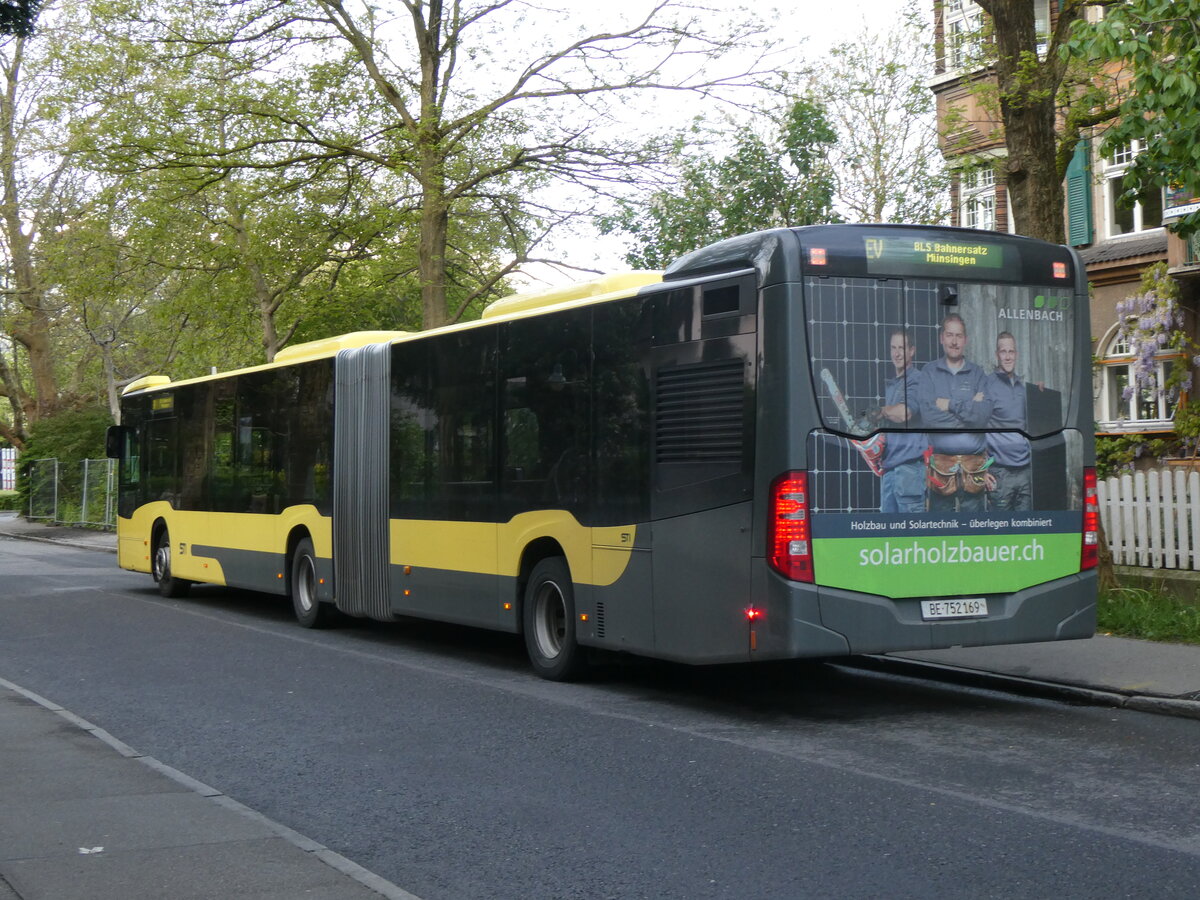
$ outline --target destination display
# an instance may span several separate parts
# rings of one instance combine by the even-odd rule
[[[923,237],[896,237],[882,235],[864,237],[864,248],[868,273],[892,275],[919,275],[951,277],[970,271],[1000,269],[1010,262],[1005,256],[1014,249],[998,244],[972,240],[953,240]]]

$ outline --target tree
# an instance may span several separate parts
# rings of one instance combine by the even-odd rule
[[[1004,167],[1017,232],[1057,243],[1065,241],[1063,180],[1082,129],[1110,119],[1115,111],[1112,95],[1115,82],[1096,83],[1100,73],[1096,67],[1073,73],[1068,55],[1061,52],[1074,23],[1082,18],[1086,7],[1104,5],[1096,0],[1059,0],[1057,18],[1048,34],[1038,34],[1033,3],[1028,0],[975,0],[990,18],[990,60],[995,76],[996,103],[1003,128],[1007,156]]]
[[[78,173],[71,155],[59,152],[60,135],[41,111],[43,80],[54,61],[54,38],[43,32],[35,42],[27,29],[14,29],[14,35],[0,38],[0,249],[3,253],[4,291],[0,298],[0,333],[7,339],[9,353],[0,353],[0,397],[9,401],[10,417],[0,420],[0,436],[20,448],[27,437],[29,426],[43,416],[51,415],[77,399],[62,391],[63,374],[56,348],[56,333],[63,324],[62,308],[49,291],[40,271],[40,243],[54,233],[75,193]]]
[[[610,29],[565,25],[572,36],[558,39],[543,24],[557,13],[563,20],[585,22],[599,13],[592,9],[551,10],[511,0],[446,3],[440,0],[401,0],[402,16],[387,21],[379,8],[333,0],[288,3],[254,0],[229,6],[233,17],[222,44],[264,48],[302,43],[320,65],[336,64],[331,36],[345,49],[354,69],[340,87],[366,102],[360,111],[340,116],[277,117],[290,133],[272,146],[278,153],[272,164],[283,167],[318,159],[359,159],[393,175],[417,212],[417,262],[423,327],[454,321],[481,298],[497,291],[561,215],[543,199],[548,181],[592,187],[618,181],[640,160],[641,146],[610,128],[614,98],[655,90],[684,90],[702,94],[745,81],[758,62],[753,52],[747,64],[733,68],[721,59],[736,48],[743,61],[763,29],[755,25],[730,25],[713,38],[702,33],[696,15],[672,0],[653,2],[643,16]],[[240,143],[222,157],[180,146],[165,149],[171,164],[212,168],[263,164],[248,159],[253,146]],[[472,257],[479,247],[460,238],[484,230],[493,238],[492,264],[481,271]],[[166,28],[160,16],[157,38],[180,48],[185,33]],[[194,49],[216,46],[218,39],[187,37]],[[261,118],[273,113],[261,103],[247,112]]]
[[[798,226],[833,221],[834,177],[826,157],[837,138],[824,107],[810,98],[799,98],[753,117],[749,123],[733,122],[732,149],[723,155],[693,149],[721,141],[703,122],[675,138],[678,171],[670,183],[635,198],[618,201],[616,213],[600,220],[600,232],[625,234],[631,247],[625,258],[632,267],[659,269],[685,253],[718,240],[766,228]],[[768,122],[771,130],[766,135],[755,132],[754,123]]]
[[[83,50],[71,60],[70,75],[91,94],[115,98],[92,114],[75,120],[76,144],[106,177],[139,183],[149,201],[141,206],[174,220],[176,234],[146,254],[163,270],[190,274],[202,285],[196,299],[258,337],[260,352],[245,359],[239,340],[205,365],[270,361],[291,340],[323,285],[364,256],[380,233],[393,230],[404,214],[395,212],[397,198],[376,186],[377,165],[353,158],[323,157],[280,161],[280,145],[292,145],[293,122],[353,116],[354,94],[336,89],[345,74],[344,66],[325,65],[297,71],[287,68],[284,45],[226,45],[214,39],[216,23],[206,17],[207,8],[179,7],[161,10],[160,29],[210,43],[200,52],[190,42],[181,50],[178,41],[147,53],[144,34],[128,25],[133,8],[115,0],[123,28],[102,24],[109,39]],[[272,71],[289,75],[268,84],[264,76]]]
[[[0,0],[0,35],[14,35],[20,37],[28,37],[32,34],[38,13],[42,4],[41,0]]]
[[[1076,21],[1064,53],[1081,60],[1102,60],[1122,64],[1132,77],[1113,124],[1106,131],[1101,151],[1106,153],[1137,140],[1142,148],[1125,176],[1126,200],[1133,201],[1148,187],[1178,186],[1200,188],[1200,92],[1200,8],[1194,0],[1132,0],[1108,5],[1103,19],[1094,23]],[[1200,211],[1178,219],[1173,228],[1186,236],[1200,229]]]
[[[867,28],[855,38],[832,48],[828,62],[817,70],[813,84],[837,133],[837,143],[830,146],[830,160],[838,178],[836,208],[850,221],[938,223],[945,221],[948,179],[938,146],[934,101],[927,85],[931,49],[923,14],[910,5],[897,25],[883,33]]]

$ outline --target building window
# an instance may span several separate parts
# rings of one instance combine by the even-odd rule
[[[961,226],[986,230],[994,230],[996,222],[996,206],[995,173],[993,168],[981,168],[962,172],[960,176],[959,219]]]
[[[982,13],[980,7],[971,0],[946,0],[944,7],[945,49],[946,65],[948,70],[962,69],[979,63],[981,56]]]
[[[1151,187],[1142,192],[1132,206],[1119,202],[1125,190],[1123,183],[1124,176],[1141,148],[1140,142],[1134,141],[1115,149],[1109,158],[1103,161],[1103,171],[1107,232],[1109,237],[1140,232],[1161,227],[1163,218],[1163,192],[1161,187]]]
[[[1100,430],[1116,432],[1170,430],[1178,401],[1168,396],[1162,388],[1171,372],[1171,367],[1182,362],[1182,357],[1176,353],[1160,355],[1155,362],[1154,383],[1135,387],[1134,356],[1127,339],[1114,336],[1097,368],[1096,389],[1096,419]]]
[[[1050,17],[1049,0],[1034,0],[1035,31],[1037,43],[1036,48],[1039,57],[1044,59],[1048,50],[1050,31]]]

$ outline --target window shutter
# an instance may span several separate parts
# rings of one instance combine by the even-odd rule
[[[1079,140],[1066,173],[1067,221],[1067,239],[1070,246],[1079,246],[1091,243],[1093,238],[1092,203],[1090,154],[1090,140]]]

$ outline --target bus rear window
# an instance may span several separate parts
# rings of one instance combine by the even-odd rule
[[[1075,354],[1077,314],[1071,290],[1060,287],[924,280],[835,277],[805,278],[805,301],[813,384],[823,427],[840,434],[862,437],[881,431],[960,431],[1017,430],[1034,437],[1055,433],[1065,426]]]

